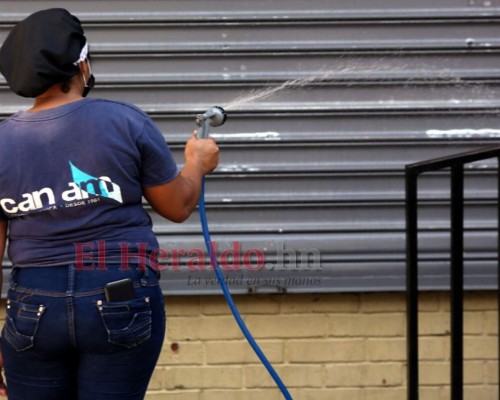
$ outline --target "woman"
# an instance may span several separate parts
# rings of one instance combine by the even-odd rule
[[[3,255],[8,231],[8,254],[13,266],[7,304],[7,318],[2,332],[1,347],[9,400],[143,399],[162,346],[165,328],[163,297],[158,284],[158,274],[150,257],[158,247],[150,219],[142,206],[143,195],[158,214],[175,222],[183,222],[196,206],[200,192],[202,177],[216,168],[218,161],[218,147],[212,139],[196,139],[196,131],[186,145],[184,168],[179,172],[162,135],[146,114],[132,105],[111,101],[85,98],[94,81],[88,58],[88,46],[79,20],[64,9],[50,9],[35,13],[14,27],[0,49],[0,69],[14,93],[35,99],[31,109],[17,113],[0,123],[0,250]]]

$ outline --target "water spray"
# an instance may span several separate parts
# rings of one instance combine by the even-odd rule
[[[210,263],[215,272],[219,284],[231,311],[240,329],[250,345],[281,391],[286,400],[292,400],[291,396],[281,379],[256,342],[243,320],[233,300],[230,292],[225,282],[222,271],[213,248],[206,215],[205,198],[205,180],[203,177],[199,202],[199,212],[203,235],[205,243],[210,259]],[[216,106],[211,108],[203,114],[198,114],[196,118],[196,124],[201,128],[198,137],[203,138],[208,138],[209,127],[217,127],[222,125],[226,122],[227,115],[225,111],[222,107]]]

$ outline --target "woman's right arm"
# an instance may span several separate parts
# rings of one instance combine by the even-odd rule
[[[180,223],[187,219],[195,208],[198,202],[201,191],[201,185],[203,177],[214,170],[218,164],[218,155],[219,149],[213,138],[203,139],[196,139],[196,130],[193,135],[187,143],[185,150],[185,163],[180,173],[171,182],[156,186],[144,188],[144,196],[155,211],[164,217],[174,222]]]

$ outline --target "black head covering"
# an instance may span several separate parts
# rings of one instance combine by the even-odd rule
[[[35,97],[41,94],[54,84],[67,81],[77,73],[79,69],[76,63],[81,60],[81,53],[86,44],[86,39],[80,21],[66,10],[61,8],[54,8],[34,13],[16,25],[9,34],[0,49],[0,71],[4,76],[11,89],[17,94],[24,97]]]

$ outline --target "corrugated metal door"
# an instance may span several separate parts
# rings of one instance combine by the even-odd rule
[[[221,166],[207,181],[208,214],[213,237],[218,243],[233,292],[399,290],[404,289],[404,164],[499,143],[500,0],[396,1],[261,0],[105,1],[67,1],[63,5],[83,20],[90,42],[98,85],[92,95],[134,102],[148,112],[163,131],[180,164],[183,146],[194,126],[194,115],[210,106],[231,104],[233,100],[268,89],[278,89],[273,95],[230,108],[227,124],[213,132],[221,145]],[[496,164],[472,165],[467,172],[467,278],[468,287],[490,288],[495,271],[496,237],[495,179],[492,171]],[[203,245],[197,214],[181,225],[171,224],[152,214],[165,256],[164,288],[170,293],[218,293],[211,271],[199,271]],[[421,250],[423,257],[422,288],[445,288],[449,254],[448,188],[442,172],[422,180]],[[60,1],[2,1],[0,5],[0,43],[15,22],[36,10],[60,6]],[[0,83],[0,115],[4,117],[29,103],[11,94],[2,79]]]

